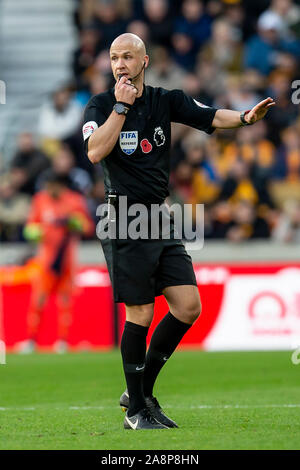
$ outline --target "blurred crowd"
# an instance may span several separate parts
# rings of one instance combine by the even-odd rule
[[[24,224],[28,213],[32,196],[41,189],[50,171],[67,177],[69,187],[85,196],[92,217],[97,223],[96,208],[105,198],[101,165],[92,165],[84,154],[81,133],[83,110],[91,96],[105,91],[113,85],[109,56],[109,45],[116,36],[127,31],[138,35],[145,41],[150,58],[150,66],[146,72],[146,84],[171,89],[178,88],[205,104],[220,108],[243,110],[249,109],[262,99],[271,96],[277,102],[264,119],[253,126],[217,132],[210,136],[179,124],[173,125],[171,157],[170,203],[205,203],[205,237],[211,239],[225,239],[235,242],[261,238],[290,242],[300,240],[300,66],[300,2],[290,0],[181,0],[78,0],[74,21],[78,31],[79,45],[73,56],[73,82],[63,85],[51,95],[40,111],[39,123],[36,136],[25,131],[18,137],[18,149],[11,161],[9,171],[0,175],[0,241],[22,241]]]

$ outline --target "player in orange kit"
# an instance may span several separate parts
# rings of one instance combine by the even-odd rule
[[[93,233],[94,224],[89,214],[83,196],[67,188],[67,178],[51,173],[47,179],[45,188],[34,196],[28,220],[23,234],[27,240],[38,242],[39,246],[35,260],[39,265],[41,273],[33,282],[31,303],[28,315],[28,340],[21,343],[18,348],[20,352],[30,352],[34,350],[42,312],[51,293],[56,293],[58,312],[58,339],[55,345],[56,352],[64,352],[67,347],[68,332],[71,321],[71,298],[75,265],[75,251],[81,235],[89,235]]]

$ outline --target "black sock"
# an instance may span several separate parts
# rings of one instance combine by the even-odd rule
[[[121,342],[121,350],[123,365],[127,386],[128,392],[130,399],[130,405],[128,411],[128,417],[133,415],[146,406],[143,390],[143,376],[145,364],[146,346],[146,337],[148,332],[148,328],[128,321],[126,321],[125,324]]]
[[[184,335],[192,325],[184,323],[177,319],[169,312],[160,322],[153,333],[148,351],[146,357],[146,361],[144,373],[144,393],[145,397],[152,396],[154,384],[161,369],[179,344]]]

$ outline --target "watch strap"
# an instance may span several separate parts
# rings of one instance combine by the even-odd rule
[[[125,102],[119,101],[118,101],[114,104],[121,104],[125,106],[125,107],[129,109],[133,106],[130,104]]]
[[[119,102],[116,102],[113,107],[114,110],[117,114],[126,116],[130,108],[127,104]]]
[[[253,125],[245,120],[245,115],[249,113],[250,111],[251,110],[247,110],[243,112],[240,115],[240,119],[243,125],[244,126],[251,125]]]

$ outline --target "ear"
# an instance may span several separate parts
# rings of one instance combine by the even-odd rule
[[[144,68],[146,69],[148,67],[149,63],[149,57],[147,54],[144,58]]]

